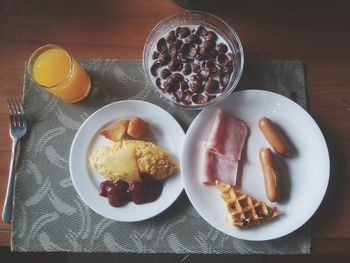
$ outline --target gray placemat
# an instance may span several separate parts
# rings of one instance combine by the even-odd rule
[[[24,104],[31,130],[22,143],[21,153],[16,176],[11,245],[12,251],[58,251],[81,252],[119,252],[144,253],[223,254],[227,253],[248,254],[297,254],[310,252],[310,232],[307,226],[285,237],[275,240],[263,242],[250,242],[229,237],[212,227],[202,219],[190,203],[184,192],[172,206],[160,215],[145,221],[134,223],[125,223],[109,220],[95,213],[80,199],[71,182],[69,170],[69,152],[74,135],[83,121],[92,113],[104,105],[115,101],[130,99],[145,100],[158,105],[170,112],[186,130],[189,125],[198,112],[181,110],[170,107],[164,102],[150,89],[145,87],[145,81],[141,62],[133,60],[89,59],[80,61],[86,68],[92,80],[93,88],[90,96],[81,103],[71,104],[65,103],[34,86],[26,73],[24,77]],[[247,63],[239,89],[256,88],[275,91],[295,100],[304,107],[306,106],[304,72],[303,64],[298,61],[252,61]]]

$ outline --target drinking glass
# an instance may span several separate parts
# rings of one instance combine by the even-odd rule
[[[27,68],[30,76],[34,83],[45,90],[66,102],[77,102],[83,99],[88,95],[91,85],[90,77],[74,58],[64,49],[59,46],[51,44],[48,44],[35,50],[30,57]]]

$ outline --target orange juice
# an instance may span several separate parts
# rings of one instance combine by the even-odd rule
[[[90,89],[90,79],[88,75],[74,59],[70,56],[66,50],[54,45],[46,45],[36,50],[32,55],[29,61],[29,71],[32,78],[36,83],[45,89],[45,90],[67,102],[76,102],[81,100],[86,97]]]

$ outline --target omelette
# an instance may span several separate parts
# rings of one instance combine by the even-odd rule
[[[141,181],[140,174],[143,173],[149,173],[154,179],[159,180],[166,178],[179,170],[179,167],[175,159],[165,150],[155,144],[154,143],[140,140],[121,140],[100,146],[89,158],[91,167],[101,174],[104,177],[109,180],[115,180],[120,179],[128,182]]]

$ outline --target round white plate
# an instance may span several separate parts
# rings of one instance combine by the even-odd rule
[[[271,92],[256,90],[235,92],[222,102],[201,112],[192,123],[186,135],[185,141],[181,158],[181,169],[186,193],[193,205],[202,217],[210,224],[219,230],[233,237],[248,240],[265,240],[274,239],[288,234],[299,228],[312,216],[319,206],[323,198],[327,188],[330,170],[329,154],[325,140],[318,126],[309,114],[297,104],[283,96]],[[280,217],[258,225],[244,229],[238,229],[225,220],[226,212],[223,202],[216,187],[204,185],[200,180],[200,160],[201,142],[207,140],[215,115],[216,109],[221,109],[245,121],[248,125],[250,130],[247,140],[246,156],[241,163],[242,172],[239,176],[241,180],[241,189],[255,198],[265,201],[268,205],[277,207],[282,213]],[[280,200],[277,204],[269,202],[265,194],[263,177],[258,157],[259,149],[270,146],[261,133],[257,125],[259,119],[264,116],[268,117],[278,125],[292,143],[293,153],[290,157],[278,157],[276,163],[280,176]]]
[[[81,126],[76,134],[71,147],[70,156],[70,172],[73,183],[78,193],[85,203],[94,211],[103,216],[117,221],[130,222],[134,222],[144,220],[157,215],[169,207],[177,198],[183,190],[183,185],[180,173],[171,176],[164,181],[162,193],[156,201],[140,205],[130,202],[124,206],[116,208],[109,205],[107,198],[99,196],[99,184],[105,179],[90,167],[88,159],[92,152],[100,146],[112,142],[98,134],[103,130],[119,119],[137,116],[147,121],[150,125],[149,139],[153,142],[167,150],[179,161],[183,142],[185,137],[184,131],[175,119],[167,112],[161,108],[148,102],[131,100],[112,103],[101,108],[91,115]]]

